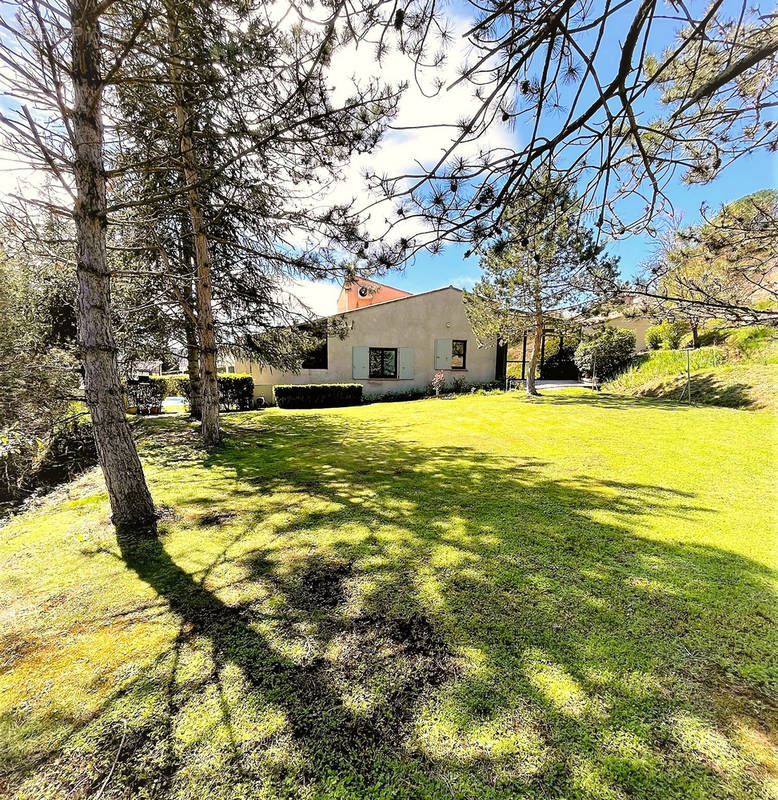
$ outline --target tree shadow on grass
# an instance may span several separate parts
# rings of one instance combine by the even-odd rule
[[[641,536],[641,518],[650,514],[715,525],[715,515],[690,494],[665,487],[581,476],[551,480],[540,461],[494,457],[455,445],[436,449],[389,441],[379,425],[357,432],[332,416],[311,414],[232,426],[225,446],[210,454],[174,452],[189,447],[184,438],[166,448],[171,464],[201,459],[209,492],[193,499],[204,511],[189,522],[193,538],[223,525],[234,531],[209,567],[195,576],[178,565],[161,541],[120,540],[121,559],[176,613],[181,627],[170,654],[133,686],[156,698],[154,709],[131,730],[111,783],[117,792],[186,797],[216,785],[225,796],[374,797],[665,797],[759,795],[766,774],[737,738],[745,730],[769,738],[776,717],[769,674],[776,632],[771,625],[775,575],[754,561],[709,547],[655,541]],[[103,765],[122,742],[115,709],[104,726]]]

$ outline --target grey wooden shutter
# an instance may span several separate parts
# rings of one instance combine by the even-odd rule
[[[435,349],[434,368],[437,370],[447,370],[451,368],[452,350],[452,339],[435,339]]]
[[[367,379],[369,376],[369,347],[352,347],[352,377],[356,379]]]
[[[414,350],[411,348],[398,348],[398,378],[403,379],[412,379],[414,376]]]

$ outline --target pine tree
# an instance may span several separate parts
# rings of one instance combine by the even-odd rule
[[[577,213],[577,202],[569,186],[552,182],[546,174],[542,181],[526,186],[521,199],[506,209],[499,237],[490,244],[480,263],[484,275],[471,292],[466,292],[464,298],[466,311],[479,341],[486,344],[498,337],[509,344],[516,344],[528,332],[531,336],[530,362],[526,374],[527,395],[536,395],[535,380],[544,328],[551,323],[556,327],[570,325],[597,293],[612,284],[616,275],[616,262],[603,254],[603,248],[596,246],[592,229],[584,228]]]

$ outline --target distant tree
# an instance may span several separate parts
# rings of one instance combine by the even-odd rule
[[[740,322],[778,322],[778,192],[766,189],[725,205],[714,215],[709,215],[700,225],[671,227],[662,237],[656,253],[648,267],[644,290],[654,302],[653,313],[660,317],[673,316],[687,322],[691,329],[693,346],[697,346],[698,326],[707,319],[717,318]]]
[[[616,275],[616,261],[603,253],[603,248],[596,245],[592,230],[583,226],[577,211],[577,201],[568,185],[551,182],[547,174],[542,182],[527,185],[521,195],[505,212],[500,236],[487,249],[480,262],[484,275],[471,292],[464,294],[465,309],[480,343],[492,343],[497,337],[511,344],[520,341],[526,331],[532,335],[532,342],[526,387],[528,395],[536,395],[535,378],[544,328],[548,324],[565,326],[578,316],[603,288],[611,285]]]

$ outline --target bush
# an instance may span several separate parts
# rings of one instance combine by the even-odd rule
[[[658,350],[662,345],[662,329],[658,323],[647,328],[645,335],[645,341],[648,348],[652,350]]]
[[[608,378],[617,373],[631,358],[634,352],[635,344],[635,335],[632,331],[606,327],[602,332],[590,337],[585,338],[575,350],[575,363],[580,373],[593,374],[600,378]]]
[[[168,383],[168,397],[183,397],[188,407],[191,401],[190,396],[190,383],[187,375],[178,374],[180,375],[170,375],[166,376]]]
[[[140,415],[146,415],[160,412],[164,400],[168,393],[168,379],[163,376],[149,376],[127,380],[125,388],[127,403],[128,407],[136,409],[136,413]]]
[[[245,411],[252,409],[254,390],[254,381],[250,374],[224,374],[217,376],[220,409],[229,411],[234,410]]]
[[[279,408],[320,408],[356,405],[361,404],[363,388],[361,384],[301,384],[299,385],[278,385],[274,387],[274,399]]]
[[[364,398],[366,402],[374,403],[389,402],[400,402],[424,399],[430,396],[429,390],[421,388],[413,388],[395,392],[376,393],[370,394]]]
[[[658,349],[661,347],[665,349],[675,350],[679,347],[684,335],[688,333],[690,329],[687,323],[680,321],[665,321],[650,327],[646,330],[646,343],[650,349]]]
[[[250,410],[253,406],[254,382],[250,374],[243,374],[225,373],[217,375],[217,380],[219,395],[219,406],[221,411],[243,411]],[[191,407],[190,386],[188,375],[165,376],[169,387],[168,396],[179,396],[185,399],[187,407]]]

